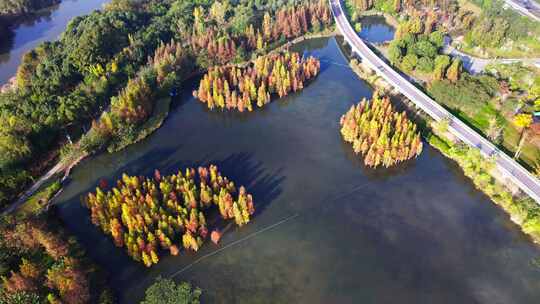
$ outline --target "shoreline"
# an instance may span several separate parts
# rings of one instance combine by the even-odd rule
[[[490,160],[478,154],[476,161],[478,167],[476,171],[466,168],[464,157],[460,157],[458,153],[474,153],[472,147],[460,147],[460,141],[446,131],[437,130],[437,124],[405,97],[368,67],[352,57],[349,61],[351,68],[360,78],[368,83],[375,90],[379,90],[390,96],[392,100],[397,101],[407,107],[407,111],[413,114],[412,118],[419,127],[426,142],[460,167],[464,175],[473,183],[475,188],[483,193],[496,205],[506,212],[512,222],[519,226],[523,233],[530,237],[533,243],[540,244],[540,216],[535,216],[536,209],[540,209],[534,202],[530,203],[531,199],[525,194],[510,180],[506,178],[496,167],[492,165]],[[486,174],[490,179],[486,181]]]

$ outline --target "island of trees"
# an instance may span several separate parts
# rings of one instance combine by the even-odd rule
[[[362,102],[352,106],[346,114],[342,116],[340,121],[342,138],[353,145],[354,152],[363,156],[365,165],[374,168],[380,166],[389,167],[399,163],[416,157],[421,153],[423,144],[420,135],[415,124],[408,119],[405,112],[398,113],[392,105],[388,97],[380,97],[375,93],[370,101],[364,99]]]
[[[233,183],[221,175],[216,166],[212,165],[210,167],[188,168],[183,172],[163,177],[157,169],[152,178],[124,175],[111,190],[104,192],[104,182],[97,188],[95,193],[89,193],[83,203],[90,209],[92,223],[100,227],[104,232],[112,237],[116,246],[125,247],[128,253],[134,260],[143,262],[148,268],[159,261],[159,249],[168,250],[173,256],[179,253],[179,244],[187,250],[197,251],[201,247],[209,232],[206,217],[211,207],[217,206],[221,217],[226,220],[233,219],[239,227],[248,223],[255,210],[252,195],[248,194],[243,186],[237,189]],[[212,239],[216,241],[215,235],[219,235],[219,231],[213,230]]]
[[[284,96],[302,89],[307,81],[317,76],[320,69],[320,61],[312,56],[306,59],[295,52],[285,52],[258,57],[253,64],[243,67],[230,66],[210,68],[207,74],[205,74],[200,83],[199,89],[193,92],[194,96],[207,105],[209,109],[235,109],[241,112],[247,110],[252,112],[253,104],[262,107],[270,102],[272,95]]]

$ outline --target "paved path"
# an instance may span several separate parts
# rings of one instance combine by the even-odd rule
[[[355,53],[359,55],[368,66],[369,66],[388,82],[396,88],[405,96],[412,101],[435,120],[438,121],[445,119],[449,119],[449,131],[470,146],[476,147],[481,151],[484,156],[492,156],[501,172],[535,200],[540,203],[540,181],[531,174],[515,161],[497,148],[490,142],[477,133],[408,81],[401,75],[394,70],[384,61],[375,54],[359,37],[354,30],[347,19],[343,9],[339,0],[329,0],[334,17],[338,28]]]
[[[529,17],[536,21],[540,22],[540,4],[536,3],[535,0],[505,0],[505,4],[509,7],[515,10],[522,15]]]
[[[442,50],[446,54],[450,55],[453,57],[458,57],[462,60],[464,68],[469,72],[473,74],[480,73],[484,71],[487,65],[492,64],[509,64],[516,63],[520,62],[524,64],[540,67],[540,58],[499,58],[487,59],[475,57],[468,54],[462,52],[456,49],[448,43],[446,43]]]
[[[46,182],[54,175],[60,172],[65,169],[65,165],[61,162],[59,162],[44,175],[42,176],[27,190],[16,200],[16,202],[10,205],[4,210],[4,214],[8,214],[13,212],[19,208],[23,204]]]

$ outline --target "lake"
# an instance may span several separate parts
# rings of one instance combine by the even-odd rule
[[[163,126],[150,137],[118,153],[99,155],[85,160],[73,170],[70,182],[58,200],[59,213],[69,230],[77,236],[90,257],[109,272],[111,285],[117,292],[122,303],[137,303],[144,297],[144,291],[157,276],[172,277],[178,281],[189,281],[203,289],[203,303],[452,303],[538,303],[540,299],[540,270],[530,262],[540,256],[540,249],[528,239],[504,212],[473,186],[457,165],[427,145],[419,158],[391,169],[367,169],[353,152],[351,146],[343,142],[339,130],[339,118],[351,105],[372,94],[372,89],[349,69],[336,38],[309,40],[295,46],[296,50],[320,57],[321,74],[304,90],[250,113],[226,113],[209,110],[190,95],[197,82],[187,84]],[[115,181],[125,172],[132,175],[151,175],[156,168],[169,175],[182,167],[216,163],[221,172],[253,193],[257,210],[252,222],[242,228],[228,227],[219,246],[207,242],[199,252],[162,257],[158,264],[149,269],[131,260],[122,248],[114,247],[112,241],[91,224],[88,211],[80,204],[80,197],[95,188],[100,178]]]

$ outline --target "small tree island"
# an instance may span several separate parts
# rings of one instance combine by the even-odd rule
[[[397,164],[400,162],[417,157],[422,152],[422,143],[420,135],[415,124],[408,119],[405,112],[398,113],[393,107],[388,97],[379,97],[376,92],[370,101],[364,100],[356,105],[353,105],[346,114],[342,116],[340,121],[341,129],[341,133],[345,141],[351,143],[356,154],[361,154],[364,158],[364,164],[369,167],[377,167],[381,165],[385,167],[389,167]]]
[[[302,89],[307,81],[317,76],[320,70],[320,64],[319,60],[311,56],[307,59],[294,52],[284,52],[259,57],[252,63],[245,67],[228,66],[210,68],[200,82],[199,89],[193,92],[194,96],[207,105],[209,109],[217,108],[230,110],[236,108],[239,112],[252,111],[254,102],[258,107],[262,107],[270,102],[273,94],[282,97]]]
[[[179,251],[177,244],[181,243],[185,249],[196,251],[201,247],[208,234],[206,216],[210,208],[217,205],[222,219],[234,219],[238,227],[248,223],[255,210],[252,195],[247,193],[243,186],[237,190],[233,182],[222,176],[216,166],[212,165],[208,168],[204,167],[186,169],[185,173],[180,172],[169,176],[163,176],[156,170],[153,178],[149,178],[124,175],[110,191],[104,192],[107,182],[101,182],[95,193],[89,193],[83,203],[90,209],[92,223],[102,229],[105,234],[111,235],[117,247],[126,247],[129,256],[137,261],[141,261],[148,267],[159,262],[158,249],[169,250],[172,255],[177,255]]]

